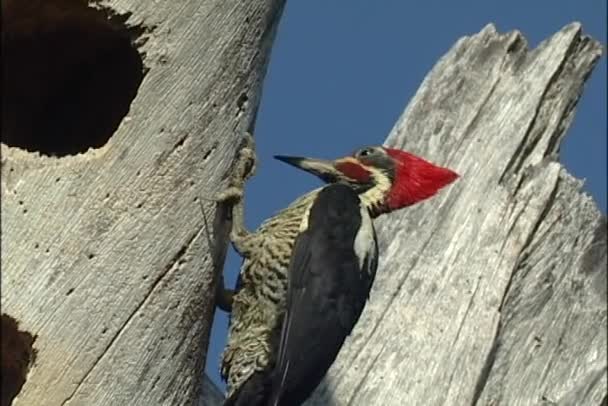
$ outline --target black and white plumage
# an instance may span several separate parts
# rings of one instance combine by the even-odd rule
[[[358,320],[367,300],[377,268],[378,251],[375,231],[368,210],[353,189],[344,185],[336,184],[325,187],[321,190],[303,220],[290,263],[286,313],[280,339],[278,355],[272,377],[271,399],[268,405],[277,406],[298,406],[307,399],[320,382],[335,359],[346,338],[351,332]]]
[[[303,195],[287,207],[267,220],[253,233],[244,226],[243,179],[247,178],[240,169],[234,172],[236,178],[220,200],[232,206],[232,226],[230,237],[235,249],[243,258],[237,291],[222,290],[227,310],[232,312],[228,341],[222,357],[221,372],[227,383],[225,406],[268,406],[272,393],[276,404],[296,405],[312,392],[327,370],[360,314],[375,271],[377,258],[374,233],[369,216],[373,218],[426,200],[459,176],[449,169],[439,167],[405,151],[377,146],[359,149],[351,155],[333,160],[286,156],[276,158],[319,177],[326,183],[344,185],[320,188]],[[297,343],[306,335],[314,342],[324,346],[297,369],[293,366],[299,364]],[[236,167],[246,169],[253,154],[251,137],[250,141]],[[368,270],[369,276],[363,272],[345,274],[344,269]],[[295,285],[288,294],[288,281],[293,279]],[[290,326],[283,330],[283,321],[290,319]],[[309,263],[304,262],[307,250]],[[315,334],[322,331],[325,338]],[[300,289],[302,296],[294,295]]]

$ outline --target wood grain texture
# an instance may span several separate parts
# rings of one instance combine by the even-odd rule
[[[308,405],[598,405],[607,402],[607,363],[606,221],[590,197],[580,192],[581,182],[572,178],[556,160],[561,140],[570,124],[585,81],[601,53],[601,45],[581,34],[581,26],[572,23],[531,51],[518,31],[500,35],[491,24],[475,35],[460,39],[432,70],[387,139],[387,145],[401,147],[456,170],[462,178],[430,201],[377,220],[381,251],[378,275],[367,307],[357,327]]]
[[[218,394],[201,380],[213,309],[214,266],[205,237],[198,198],[210,198],[223,188],[244,131],[253,125],[272,40],[284,1],[266,0],[252,2],[181,0],[166,3],[137,0],[111,0],[95,4],[142,32],[138,46],[147,72],[127,115],[105,146],[84,153],[56,158],[2,145],[2,310],[18,320],[20,327],[36,336],[34,346],[38,356],[14,405],[161,405],[216,404]],[[218,246],[226,248],[225,226],[220,219]],[[214,212],[214,205],[205,200],[207,214]]]

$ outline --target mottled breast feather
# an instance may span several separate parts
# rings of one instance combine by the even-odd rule
[[[287,287],[287,272],[292,251],[303,217],[310,207],[320,189],[316,189],[297,199],[285,209],[263,222],[254,234],[259,249],[255,250],[249,258],[245,258],[242,264],[240,274],[240,288],[234,297],[227,345],[222,357],[221,368],[222,377],[227,381],[227,397],[231,396],[235,391],[257,371],[264,371],[275,360],[271,358],[275,355],[274,342],[280,332],[280,322],[284,313]]]

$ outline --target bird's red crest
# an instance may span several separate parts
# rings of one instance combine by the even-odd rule
[[[434,195],[442,188],[451,183],[459,177],[457,173],[447,168],[437,166],[421,158],[407,152],[399,150],[386,148],[387,154],[392,157],[395,162],[395,179],[387,200],[387,205],[390,210],[394,210],[411,205],[426,199]]]
[[[340,161],[336,164],[336,168],[345,175],[354,180],[361,182],[368,182],[371,177],[371,173],[360,164],[347,159],[345,159]]]

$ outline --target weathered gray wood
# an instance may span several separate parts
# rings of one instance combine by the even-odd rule
[[[105,146],[82,154],[55,158],[2,145],[2,310],[17,319],[21,328],[35,335],[36,361],[14,405],[152,405],[217,404],[218,394],[210,389],[198,399],[213,308],[213,268],[197,197],[213,197],[223,186],[243,132],[252,125],[272,39],[284,2],[280,0],[251,1],[195,0],[160,2],[141,0],[110,0],[94,7],[105,7],[128,17],[127,26],[138,26],[144,33],[138,50],[145,55],[144,64],[148,70],[127,116]],[[213,213],[214,205],[204,202],[208,213]]]
[[[371,298],[359,324],[309,405],[535,405],[539,404],[598,405],[607,398],[607,364],[606,221],[590,198],[580,192],[580,182],[571,178],[556,160],[561,140],[572,119],[583,85],[601,52],[600,44],[582,35],[579,24],[571,24],[530,52],[521,33],[498,34],[491,25],[472,37],[463,38],[444,56],[430,73],[387,140],[388,145],[401,147],[457,170],[462,176],[455,184],[424,204],[379,219],[377,224],[381,246],[381,262]]]

